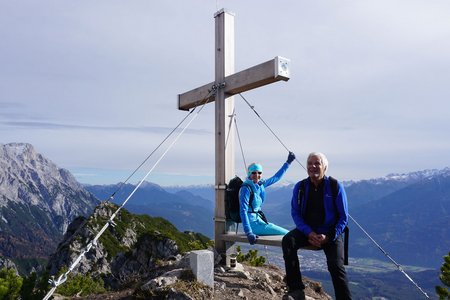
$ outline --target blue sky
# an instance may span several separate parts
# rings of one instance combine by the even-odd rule
[[[341,179],[354,180],[379,177],[392,173],[401,173],[450,166],[450,17],[450,1],[276,1],[261,0],[233,1],[12,1],[0,0],[0,143],[28,142],[60,167],[68,169],[83,183],[116,183],[125,179],[187,114],[177,109],[177,95],[212,81],[214,77],[214,13],[222,7],[235,13],[236,72],[279,56],[290,58],[291,79],[244,93],[245,97],[302,163],[310,151],[323,151],[330,160],[329,174]],[[205,107],[184,134],[150,174],[148,180],[162,185],[214,183],[214,104]],[[235,97],[239,129],[247,162],[260,161],[268,174],[275,172],[287,156],[287,152],[239,98]],[[284,178],[292,182],[305,177],[305,171],[295,163]],[[140,180],[166,148],[161,147],[132,181]],[[243,176],[243,163],[237,147],[236,169]]]

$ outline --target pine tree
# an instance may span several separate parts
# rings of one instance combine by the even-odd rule
[[[450,299],[450,289],[449,291],[450,283],[450,251],[449,254],[444,257],[444,262],[442,266],[441,267],[441,274],[439,277],[441,281],[446,287],[436,286],[436,291],[438,295],[440,300]]]
[[[0,299],[18,299],[20,292],[22,286],[23,280],[18,274],[17,276],[13,269],[2,268],[0,271]]]

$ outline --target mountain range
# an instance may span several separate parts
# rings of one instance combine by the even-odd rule
[[[349,209],[352,219],[350,223],[350,257],[361,258],[384,258],[383,255],[358,226],[359,223],[374,240],[401,263],[438,269],[442,263],[442,258],[450,249],[450,168],[439,170],[428,170],[405,174],[391,174],[383,178],[348,182],[344,182],[349,202]],[[35,151],[30,144],[13,143],[0,146],[0,253],[3,257],[15,259],[47,258],[61,240],[70,222],[77,216],[89,216],[100,201],[109,199],[113,194],[112,203],[121,204],[136,186],[130,184],[120,184],[83,186],[66,170],[59,168],[52,162]],[[212,185],[179,187],[162,187],[153,183],[145,182],[134,194],[125,207],[130,212],[162,217],[176,226],[179,230],[198,232],[213,238],[214,189]],[[294,227],[290,215],[290,202],[293,184],[267,188],[267,201],[263,208],[270,221],[290,229]]]
[[[442,258],[450,249],[450,177],[450,167],[439,170],[427,170],[403,174],[390,174],[385,177],[368,180],[344,182],[349,204],[350,219],[350,256],[361,258],[375,258],[385,260],[384,254],[371,240],[375,240],[387,253],[398,258],[402,264],[406,264],[438,269],[442,263]],[[172,187],[161,187],[154,184],[147,184],[126,206],[131,212],[162,216],[172,222],[181,230],[194,230],[213,237],[213,227],[214,191],[212,186]],[[270,221],[289,229],[295,228],[290,215],[290,202],[292,195],[293,184],[267,188],[267,197],[263,209]],[[107,198],[119,185],[109,186],[88,186],[85,188],[100,198]],[[124,193],[128,193],[134,187],[130,185]]]

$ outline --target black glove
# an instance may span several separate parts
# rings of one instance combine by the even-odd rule
[[[258,236],[252,233],[248,233],[250,234],[247,234],[247,237],[250,244],[253,245],[256,243],[257,239]]]
[[[295,160],[295,154],[293,152],[289,152],[288,158],[287,159],[287,163],[290,164]]]

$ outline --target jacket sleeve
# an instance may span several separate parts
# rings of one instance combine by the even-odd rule
[[[251,195],[250,187],[246,186],[247,187],[242,186],[239,192],[240,206],[240,215],[244,231],[247,235],[252,232],[247,212],[248,212],[250,195]]]
[[[289,165],[287,162],[282,165],[282,166],[273,176],[265,180],[264,181],[264,186],[267,187],[279,181],[283,176],[286,172],[289,167]]]
[[[348,205],[347,198],[345,190],[343,186],[339,181],[338,183],[338,192],[335,202],[336,200],[336,207],[338,215],[338,222],[336,223],[334,236],[333,239],[334,241],[341,234],[342,234],[344,230],[348,223]]]
[[[297,229],[307,236],[313,231],[310,226],[306,224],[303,217],[301,213],[301,209],[298,204],[298,195],[300,188],[300,186],[301,182],[299,182],[294,186],[293,195],[291,201],[291,214]]]

